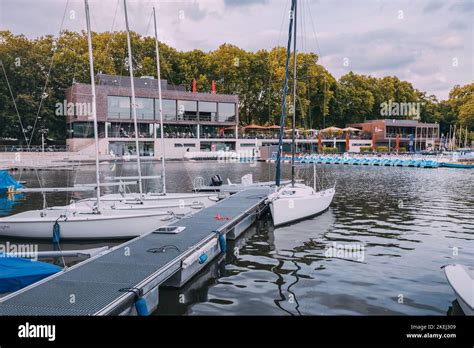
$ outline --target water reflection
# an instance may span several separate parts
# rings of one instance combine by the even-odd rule
[[[449,263],[461,263],[472,265],[474,256],[474,172],[446,168],[432,169],[325,165],[317,167],[319,174],[337,181],[336,194],[330,210],[312,219],[274,230],[269,215],[264,217],[240,239],[229,244],[229,252],[221,264],[210,264],[220,270],[207,269],[184,289],[163,291],[160,297],[160,308],[156,314],[262,315],[328,315],[393,314],[416,315],[446,315],[449,307],[453,307],[454,295],[439,267]],[[187,192],[191,190],[193,177],[201,176],[207,179],[216,173],[237,183],[245,173],[252,173],[255,180],[272,180],[274,173],[274,165],[260,162],[255,166],[236,163],[178,163],[168,162],[167,167],[168,187],[171,192]],[[58,186],[76,183],[89,183],[94,181],[94,166],[87,166],[76,172],[40,172],[43,185]],[[334,246],[360,245],[364,247],[363,261],[348,257],[326,257],[327,248]],[[135,175],[136,169],[133,163],[117,163],[114,168],[104,164],[102,175]],[[40,208],[42,204],[41,194],[31,194],[13,208],[13,212]],[[85,195],[54,194],[48,195],[48,205],[62,204]],[[144,164],[144,175],[160,174],[160,163]],[[159,182],[148,182],[147,191],[159,189]],[[27,172],[23,179],[34,184],[35,176]],[[283,177],[289,177],[290,166],[283,165]],[[187,290],[184,304],[179,302],[178,295]]]
[[[11,215],[15,206],[20,204],[24,201],[25,197],[24,194],[8,194],[4,193],[6,194],[0,194],[0,217],[2,216],[6,216]]]

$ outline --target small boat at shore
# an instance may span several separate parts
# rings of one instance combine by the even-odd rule
[[[465,315],[474,315],[474,268],[459,264],[451,264],[443,267],[446,277],[455,294],[457,300],[459,304]]]

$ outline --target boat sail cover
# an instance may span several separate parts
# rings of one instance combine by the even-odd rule
[[[6,170],[1,170],[0,173],[0,193],[6,191],[11,187],[15,190],[23,187],[22,186],[22,185],[12,178]]]
[[[61,271],[61,267],[52,264],[16,257],[10,257],[0,252],[0,293],[13,292],[18,290],[51,275]]]

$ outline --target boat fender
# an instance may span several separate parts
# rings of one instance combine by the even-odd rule
[[[203,264],[207,261],[208,257],[207,253],[204,253],[200,255],[199,258],[199,264]]]
[[[59,244],[60,240],[60,226],[58,222],[59,221],[56,221],[53,226],[53,229],[52,242],[55,243]]]
[[[143,290],[138,288],[132,287],[130,288],[123,288],[118,291],[123,292],[132,292],[135,296],[135,301],[134,303],[136,311],[138,316],[148,316],[149,312],[146,301],[143,297]]]
[[[136,301],[135,302],[135,308],[139,316],[148,316],[149,314],[149,313],[145,299],[142,297],[137,297]]]
[[[227,249],[226,240],[226,238],[224,234],[220,234],[220,233],[216,231],[216,232],[218,236],[218,240],[221,252],[221,253],[225,254]]]

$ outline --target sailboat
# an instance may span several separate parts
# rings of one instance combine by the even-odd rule
[[[105,185],[100,183],[98,129],[97,122],[95,85],[89,10],[88,0],[85,0],[85,6],[88,40],[92,101],[92,115],[94,127],[95,147],[96,183],[83,189],[92,189],[96,191],[96,196],[94,200],[86,200],[77,202],[67,206],[47,208],[22,212],[8,217],[0,218],[0,235],[22,238],[52,238],[57,241],[61,239],[101,239],[128,238],[150,232],[161,226],[169,223],[171,219],[175,218],[178,212],[185,214],[196,208],[186,203],[184,199],[180,196],[177,207],[166,203],[144,210],[130,207],[144,206],[143,202],[137,205],[131,204],[127,206],[127,200],[118,203],[109,197],[108,202],[103,205],[100,188]],[[74,191],[78,188],[55,188],[50,191]],[[142,196],[141,175],[140,169],[139,156],[138,160],[140,196]],[[130,49],[130,39],[128,36],[128,43],[131,75],[132,69]],[[124,0],[126,21],[128,34],[128,21],[126,7],[126,0]],[[137,139],[137,154],[139,155],[139,148]],[[45,193],[42,187],[39,191]],[[213,205],[213,200],[208,203]]]
[[[332,202],[335,192],[335,187],[322,190],[316,192],[316,180],[314,180],[314,188],[301,183],[296,183],[295,178],[295,159],[296,95],[296,60],[297,54],[296,43],[297,21],[297,0],[292,0],[291,11],[294,15],[290,17],[285,72],[284,89],[280,122],[279,145],[276,164],[276,191],[269,196],[268,199],[273,220],[274,226],[284,225],[316,215],[326,210]],[[288,86],[288,75],[292,34],[292,29],[294,29],[293,54],[293,96],[292,141],[291,178],[291,183],[287,185],[281,185],[280,179],[281,171],[281,160],[284,129],[286,113],[286,98]],[[314,176],[317,175],[313,166]]]
[[[162,193],[157,193],[151,192],[143,193],[143,179],[156,179],[160,176],[150,176],[144,177],[141,173],[141,166],[138,135],[134,81],[130,36],[127,12],[126,1],[124,0],[124,6],[127,38],[129,66],[132,96],[132,108],[134,123],[135,142],[137,157],[137,166],[138,176],[130,177],[121,177],[109,178],[112,180],[119,180],[119,183],[125,180],[138,180],[139,193],[117,194],[108,194],[101,197],[102,202],[108,202],[110,207],[115,210],[143,210],[171,208],[175,210],[174,212],[182,215],[190,212],[194,209],[198,209],[207,207],[213,204],[221,198],[214,193],[167,193],[166,188],[165,147],[164,138],[164,130],[162,100],[160,64],[159,44],[157,31],[156,14],[154,6],[153,11],[156,62],[158,86],[158,93],[160,124],[161,155],[162,173]],[[87,204],[92,199],[87,199],[76,202],[76,206]]]

